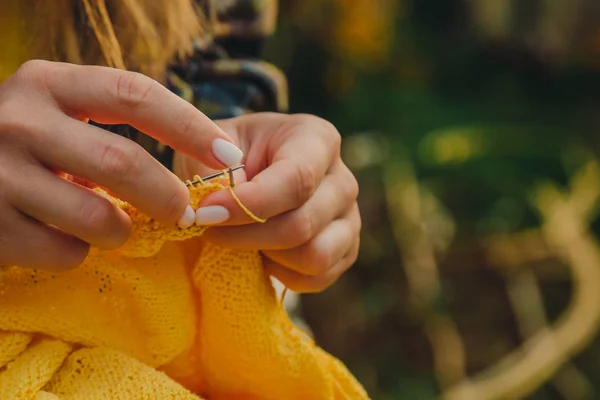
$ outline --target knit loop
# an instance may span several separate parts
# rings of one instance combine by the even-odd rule
[[[152,398],[189,400],[234,398],[299,400],[310,399],[337,400],[367,400],[368,395],[343,364],[320,348],[290,320],[267,275],[259,251],[233,249],[195,241],[208,227],[195,225],[186,229],[165,226],[124,201],[114,198],[114,203],[130,217],[133,229],[127,243],[114,251],[92,248],[83,265],[72,270],[57,272],[11,266],[0,274],[0,399],[140,400]],[[228,188],[234,196],[232,188],[223,181],[193,185],[190,191],[190,205],[195,209],[209,193]]]

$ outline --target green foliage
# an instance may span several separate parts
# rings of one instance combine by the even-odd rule
[[[422,322],[407,303],[406,282],[400,255],[392,236],[381,177],[385,161],[408,157],[420,185],[440,201],[456,227],[452,250],[485,236],[514,233],[539,226],[540,221],[530,202],[531,189],[541,180],[550,180],[565,187],[571,175],[597,152],[600,96],[600,73],[581,62],[587,54],[569,54],[558,61],[522,44],[518,31],[499,42],[481,36],[464,1],[414,0],[401,5],[404,14],[396,16],[396,45],[389,50],[390,64],[380,72],[363,71],[327,49],[312,35],[296,26],[291,5],[282,9],[283,33],[269,45],[268,52],[273,61],[284,66],[289,76],[292,111],[315,113],[333,122],[348,140],[355,140],[361,133],[382,144],[380,158],[371,163],[355,154],[347,163],[366,164],[354,169],[361,184],[360,204],[365,221],[360,259],[355,268],[328,292],[304,298],[304,312],[320,343],[348,363],[376,399],[433,399],[439,391]],[[440,262],[445,306],[463,323],[463,338],[468,351],[468,373],[476,373],[522,343],[507,301],[502,273],[494,272],[475,247],[464,259],[469,266]],[[571,289],[567,283],[547,292],[545,298],[549,319],[559,315],[565,306]],[[597,382],[598,343],[574,361],[592,382]],[[541,9],[518,7],[515,26],[527,30]],[[336,92],[331,90],[331,70],[352,74],[351,85]],[[536,399],[563,398],[548,384],[532,396]],[[338,326],[331,327],[331,317],[335,315]],[[544,291],[554,283],[543,283]],[[339,336],[353,336],[341,342]]]

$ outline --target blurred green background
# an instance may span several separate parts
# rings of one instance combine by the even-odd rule
[[[425,399],[441,397],[463,399],[600,399],[600,252],[595,234],[600,231],[596,210],[600,179],[596,159],[600,143],[600,2],[590,0],[281,0],[277,35],[267,44],[267,59],[284,69],[289,79],[292,112],[314,113],[333,122],[344,136],[344,159],[358,177],[361,189],[359,201],[363,218],[362,248],[358,262],[334,287],[320,294],[302,296],[301,313],[320,345],[344,361],[375,399]]]

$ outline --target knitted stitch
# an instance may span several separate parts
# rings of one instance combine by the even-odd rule
[[[242,251],[223,248],[202,241],[200,237],[207,227],[166,228],[130,205],[98,190],[130,216],[133,224],[132,234],[125,246],[113,251],[91,250],[83,265],[73,270],[58,272],[25,269],[16,266],[0,269],[0,399],[30,400],[161,399],[317,399],[332,400],[369,398],[364,390],[342,363],[319,348],[290,321],[266,274],[258,251]],[[226,180],[200,184],[190,188],[190,204],[195,209],[203,197],[216,190],[228,189]]]

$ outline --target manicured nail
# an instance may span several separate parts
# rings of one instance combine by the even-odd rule
[[[206,207],[202,207],[196,210],[195,217],[195,221],[197,225],[204,226],[217,224],[226,221],[229,217],[229,213],[227,209],[221,206],[208,206]]]
[[[178,222],[178,226],[183,229],[189,228],[189,227],[193,225],[195,220],[196,216],[195,212],[192,207],[188,205],[183,215]]]
[[[229,167],[233,167],[238,165],[241,161],[243,156],[243,152],[233,144],[221,138],[218,138],[213,141],[212,148],[213,153],[216,158],[225,165]]]

